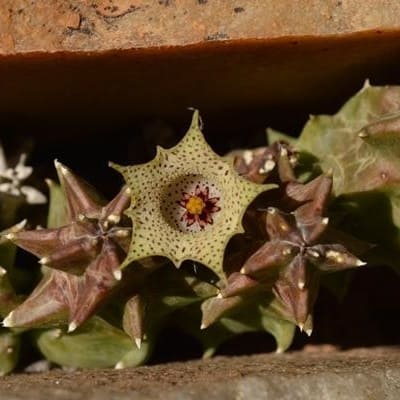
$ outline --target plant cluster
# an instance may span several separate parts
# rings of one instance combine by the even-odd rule
[[[372,87],[368,83],[334,115],[312,116],[297,139],[268,129],[268,146],[245,150],[236,150],[224,157],[216,155],[203,138],[200,114],[195,110],[189,131],[176,146],[168,150],[158,147],[156,158],[145,164],[130,166],[110,165],[123,176],[125,184],[112,200],[107,201],[93,187],[62,163],[55,161],[59,182],[47,181],[49,189],[49,209],[46,227],[28,227],[28,221],[18,222],[17,215],[23,204],[42,204],[47,199],[34,187],[23,184],[32,172],[23,154],[15,167],[8,167],[4,155],[0,152],[1,237],[0,242],[0,313],[4,320],[0,335],[0,373],[9,373],[17,364],[21,345],[35,345],[46,359],[62,366],[83,368],[136,366],[146,361],[165,325],[172,322],[202,342],[205,357],[211,356],[222,342],[242,332],[265,331],[275,337],[277,353],[290,347],[297,327],[311,336],[313,328],[313,308],[321,285],[329,284],[330,273],[385,264],[399,268],[400,236],[400,87]],[[15,265],[17,247],[36,256],[41,267],[41,278],[37,284],[33,275]],[[330,286],[340,291],[345,281],[343,272]],[[35,283],[33,291],[26,293],[26,280]]]

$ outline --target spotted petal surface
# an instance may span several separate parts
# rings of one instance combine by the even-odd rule
[[[241,221],[246,208],[257,195],[275,186],[271,185],[259,185],[245,180],[237,175],[231,164],[214,153],[205,140],[200,129],[199,113],[195,110],[190,128],[184,138],[174,147],[168,150],[159,147],[155,158],[149,163],[133,166],[123,166],[113,165],[124,177],[132,195],[132,205],[126,212],[133,222],[133,232],[131,245],[123,267],[136,260],[150,256],[166,256],[178,267],[185,260],[189,259],[197,261],[208,266],[222,278],[222,267],[223,255],[228,241],[233,235],[243,232]]]

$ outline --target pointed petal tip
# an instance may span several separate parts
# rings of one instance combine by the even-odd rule
[[[48,264],[50,260],[49,257],[44,257],[40,259],[39,259],[38,263],[42,265],[46,265]]]
[[[246,275],[246,268],[244,267],[243,266],[240,270],[240,274]]]
[[[125,368],[125,364],[121,361],[120,361],[115,365],[114,369],[121,370],[119,369],[123,369]]]
[[[367,265],[367,262],[361,261],[363,260],[358,259],[356,262],[356,266],[363,266]]]
[[[203,330],[207,328],[209,326],[207,325],[208,324],[202,323],[200,327],[200,330]]]
[[[3,319],[2,324],[3,327],[10,328],[14,327],[14,323],[13,318],[14,311],[12,311]]]
[[[284,147],[282,147],[280,151],[280,156],[285,157],[288,155],[288,152],[286,148]]]
[[[116,269],[118,270],[114,270],[113,273],[114,278],[118,281],[120,281],[122,278],[122,273],[121,269]]]
[[[125,229],[120,229],[115,232],[115,236],[119,238],[127,238],[130,234],[129,230]]]
[[[298,326],[300,330],[300,332],[303,332],[304,328],[304,323],[298,323]]]
[[[70,172],[68,168],[56,159],[54,161],[55,168],[63,175],[67,175]]]
[[[141,349],[142,339],[138,337],[136,338],[134,338],[134,339],[136,346],[139,350]]]
[[[311,328],[306,330],[305,329],[306,334],[310,337],[312,334],[313,330]]]
[[[366,138],[370,135],[364,130],[362,130],[358,133],[358,137],[362,139]]]
[[[75,321],[71,321],[73,322],[70,322],[68,326],[68,331],[66,332],[70,333],[74,332],[77,328],[78,326],[76,322]]]
[[[117,224],[120,222],[121,217],[119,215],[115,214],[111,214],[107,216],[107,219],[110,223]]]

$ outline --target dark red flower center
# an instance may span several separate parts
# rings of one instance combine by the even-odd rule
[[[185,221],[187,227],[197,223],[201,229],[205,228],[207,224],[213,224],[213,215],[222,209],[217,205],[219,201],[219,197],[209,197],[209,187],[200,188],[198,184],[195,189],[194,193],[182,192],[182,199],[177,203],[186,210],[181,217],[181,221]]]

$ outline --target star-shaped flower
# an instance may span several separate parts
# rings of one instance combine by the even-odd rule
[[[6,237],[22,248],[39,257],[41,264],[50,268],[42,282],[25,302],[8,315],[2,324],[7,327],[36,325],[66,317],[65,313],[69,310],[69,331],[73,330],[88,318],[121,278],[120,264],[124,259],[130,242],[131,228],[123,213],[130,204],[130,191],[125,186],[114,199],[105,205],[93,188],[72,173],[67,167],[56,161],[56,167],[66,200],[68,223],[60,228],[28,230],[9,234]],[[84,273],[81,277],[70,273]]]
[[[190,129],[180,143],[168,150],[159,147],[155,158],[150,163],[134,166],[113,166],[123,174],[132,195],[132,204],[127,213],[133,222],[133,232],[131,246],[123,267],[136,260],[155,255],[170,258],[178,268],[184,260],[190,259],[206,265],[222,278],[222,264],[225,247],[232,236],[243,231],[241,221],[246,208],[255,197],[274,185],[257,185],[238,176],[231,164],[213,152],[204,139],[201,131],[198,111],[195,111]]]

